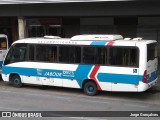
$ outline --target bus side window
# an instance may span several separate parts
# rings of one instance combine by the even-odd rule
[[[59,49],[59,61],[61,62],[65,62],[63,63],[69,62],[69,52],[70,50],[68,46],[60,46]]]
[[[137,56],[138,52],[136,51],[139,51],[135,48],[131,48],[119,47],[111,47],[110,49],[110,53],[109,57],[110,55],[109,63],[110,65],[123,66],[133,66],[131,67],[135,66],[139,66],[136,64],[138,64],[137,59],[138,61]]]
[[[42,62],[54,62],[52,63],[57,62],[57,47],[55,46],[49,45],[51,46],[45,45],[36,45],[36,60]]]
[[[83,50],[83,62],[86,64],[94,64],[95,62],[95,47],[84,47]]]
[[[83,50],[83,62],[87,64],[106,64],[106,59],[105,61],[106,58],[105,53],[106,49],[101,47],[84,47]]]
[[[69,63],[80,63],[81,59],[81,47],[75,46],[62,46],[58,47],[60,48],[59,52],[60,56],[59,54],[59,60],[60,62]]]
[[[36,60],[39,61],[44,61],[45,56],[43,55],[45,55],[44,52],[45,50],[44,45],[37,45],[36,48]]]
[[[29,47],[29,61],[34,61],[34,56],[35,50],[34,52],[34,47],[35,46],[31,45]]]
[[[48,46],[46,52],[47,50],[47,54],[49,55],[45,56],[48,58],[49,62],[54,62],[52,63],[57,62],[57,47],[55,46]]]

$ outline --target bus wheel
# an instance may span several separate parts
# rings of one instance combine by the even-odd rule
[[[92,96],[96,95],[98,91],[97,88],[96,84],[94,82],[90,81],[89,80],[86,84],[85,82],[84,89],[84,93],[87,95]]]
[[[22,83],[20,77],[18,75],[14,75],[11,79],[11,82],[13,86],[18,88],[22,87]]]

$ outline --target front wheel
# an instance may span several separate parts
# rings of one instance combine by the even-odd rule
[[[22,85],[21,79],[18,75],[14,75],[11,79],[12,80],[10,80],[12,85],[15,87],[19,88],[23,86]]]
[[[98,91],[97,88],[96,84],[94,82],[90,81],[86,83],[85,82],[84,89],[84,93],[90,96],[92,96],[96,95]]]

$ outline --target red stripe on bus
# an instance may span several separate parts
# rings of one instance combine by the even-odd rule
[[[106,45],[109,46],[113,46],[114,42],[110,42]]]
[[[97,73],[100,67],[101,66],[94,66],[94,69],[93,67],[92,71],[89,76],[90,78],[90,79],[94,80],[95,84],[96,82],[97,88],[98,90],[102,90],[95,76],[96,76]]]

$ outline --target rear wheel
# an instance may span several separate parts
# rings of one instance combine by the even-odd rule
[[[15,87],[19,88],[23,86],[22,85],[21,78],[17,75],[13,75],[15,76],[11,77],[11,81],[10,79],[12,85]]]
[[[84,89],[84,93],[87,95],[92,96],[96,95],[98,91],[97,88],[96,84],[94,82],[90,81],[86,83],[85,82]]]

